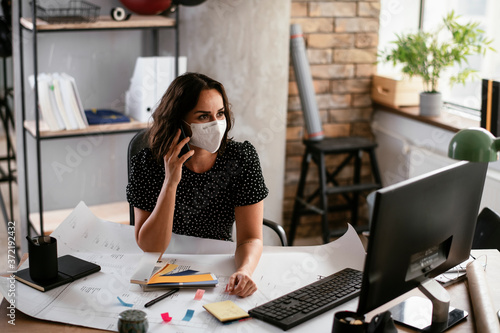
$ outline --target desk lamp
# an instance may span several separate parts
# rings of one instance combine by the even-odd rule
[[[450,142],[448,150],[448,156],[453,159],[470,161],[471,162],[492,162],[498,160],[498,153],[500,150],[500,138],[496,138],[488,131],[482,128],[470,128],[468,129],[462,129],[454,135]]]

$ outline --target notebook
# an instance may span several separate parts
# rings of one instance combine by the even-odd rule
[[[28,268],[18,271],[15,275],[15,279],[31,287],[44,292],[84,277],[96,272],[100,271],[101,267],[98,265],[70,255],[66,255],[58,258],[58,277],[52,280],[42,282],[31,279]]]

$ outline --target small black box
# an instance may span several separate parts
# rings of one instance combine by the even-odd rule
[[[485,129],[489,131],[496,137],[500,136],[500,82],[494,80],[486,79],[482,79],[482,90],[481,113],[481,119],[480,126]]]

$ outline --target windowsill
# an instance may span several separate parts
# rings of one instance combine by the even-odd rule
[[[388,112],[434,126],[453,132],[457,132],[461,129],[480,126],[480,121],[472,119],[447,111],[444,107],[440,116],[436,117],[425,117],[419,115],[419,106],[407,107],[396,107],[374,102],[374,109]]]

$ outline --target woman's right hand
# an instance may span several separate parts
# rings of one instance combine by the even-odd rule
[[[182,166],[194,153],[193,149],[179,157],[182,147],[190,141],[190,136],[185,138],[179,142],[178,142],[180,137],[181,132],[180,128],[173,140],[173,142],[177,142],[177,144],[172,144],[169,149],[167,153],[164,157],[165,177],[167,184],[173,186],[177,186],[181,179],[182,171]]]

